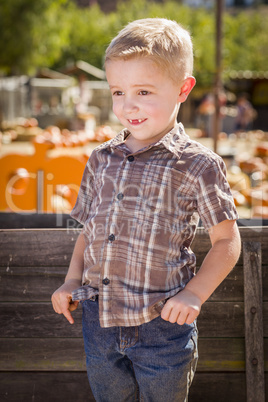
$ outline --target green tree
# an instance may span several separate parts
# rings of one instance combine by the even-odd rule
[[[108,14],[103,13],[97,5],[81,9],[71,0],[12,0],[8,1],[0,0],[0,70],[6,74],[13,74],[34,73],[38,67],[44,66],[54,68],[64,67],[69,61],[84,60],[102,69],[105,49],[116,33],[131,20],[149,17],[165,17],[175,20],[190,30],[193,38],[195,59],[195,74],[198,86],[208,87],[213,84],[215,69],[215,17],[213,9],[191,8],[183,5],[177,1],[167,0],[161,3],[147,0],[130,0],[119,3],[116,11]],[[231,70],[265,70],[268,63],[267,41],[268,19],[268,7],[263,7],[252,10],[240,11],[235,14],[224,13],[223,68],[224,72]]]
[[[62,0],[53,1],[47,0],[15,0],[7,1],[1,0],[0,5],[0,70],[6,74],[14,74],[33,73],[37,67],[51,64],[61,57],[61,50],[64,45],[67,45],[69,37],[68,33],[69,27],[64,22],[64,15],[68,6],[68,0]]]
[[[268,60],[268,47],[267,42],[268,20],[268,10],[266,7],[255,11],[239,12],[241,13],[235,15],[225,14],[224,25],[224,54],[223,59],[225,71],[234,70],[252,70],[258,71],[267,70]]]
[[[110,41],[109,28],[109,15],[105,15],[100,9],[98,5],[94,5],[89,8],[82,8],[72,7],[66,17],[65,23],[69,26],[69,41],[68,46],[65,46],[62,50],[62,54],[57,66],[62,66],[69,62],[73,62],[80,59],[85,61],[97,67],[102,67],[104,51]]]

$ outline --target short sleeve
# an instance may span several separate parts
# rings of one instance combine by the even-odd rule
[[[93,200],[94,184],[94,173],[89,159],[84,170],[80,187],[76,203],[73,209],[70,214],[72,218],[76,219],[79,222],[84,225],[84,224],[88,217],[90,213],[90,208]]]
[[[226,168],[223,160],[219,157],[208,164],[202,173],[198,178],[197,191],[197,207],[199,215],[202,221],[203,226],[207,229],[227,219],[232,220],[238,219],[238,216],[229,184],[226,178]]]

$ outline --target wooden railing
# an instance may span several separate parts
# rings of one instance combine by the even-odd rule
[[[55,229],[10,229],[0,231],[0,347],[1,351],[0,368],[0,400],[12,402],[79,402],[94,401],[87,380],[81,326],[81,307],[74,313],[75,325],[70,325],[63,317],[54,313],[50,300],[52,292],[62,284],[79,230]],[[199,361],[196,375],[190,391],[189,402],[265,402],[268,390],[268,227],[239,227],[244,248],[236,266],[211,297],[203,306],[198,322],[199,334]],[[203,229],[199,228],[193,246],[199,267],[210,246],[209,237]]]

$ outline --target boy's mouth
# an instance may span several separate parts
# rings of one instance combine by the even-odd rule
[[[135,125],[139,124],[147,120],[145,119],[128,119],[129,123]]]

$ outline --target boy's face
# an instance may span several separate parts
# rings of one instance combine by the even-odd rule
[[[106,66],[106,75],[111,90],[113,102],[113,110],[115,114],[124,127],[128,129],[132,135],[128,138],[132,146],[132,150],[137,150],[156,142],[174,127],[180,103],[186,99],[187,95],[182,95],[181,90],[182,83],[177,85],[171,79],[167,73],[162,72],[160,68],[150,60],[146,58],[133,58],[135,59],[109,61]]]

